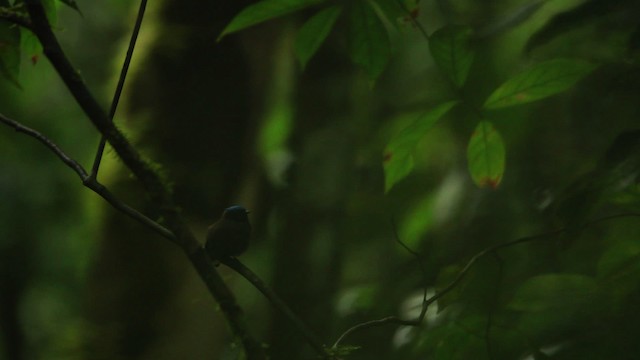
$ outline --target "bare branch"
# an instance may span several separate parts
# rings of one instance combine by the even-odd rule
[[[415,257],[417,263],[420,268],[423,278],[424,285],[423,288],[423,299],[421,311],[416,321],[421,323],[426,314],[427,308],[427,299],[426,274],[426,270],[422,262],[419,254],[410,248],[405,244],[401,240],[398,233],[396,223],[394,218],[392,215],[391,220],[392,228],[395,240],[398,243],[408,252]]]
[[[395,316],[391,316],[376,320],[367,321],[353,326],[344,332],[333,345],[332,348],[337,348],[344,339],[349,335],[362,330],[389,324],[412,326],[418,326],[423,320],[422,314],[426,312],[429,305],[430,305],[454,289],[464,278],[475,263],[481,258],[490,253],[493,253],[500,249],[524,243],[540,240],[546,240],[571,230],[574,228],[562,228],[526,237],[525,237],[491,246],[475,254],[453,280],[439,292],[426,300],[421,311],[421,316],[414,320],[407,320],[401,319]],[[595,224],[614,219],[626,217],[640,217],[639,213],[629,212],[602,217],[585,223],[581,228],[585,228]]]
[[[12,127],[17,131],[23,133],[36,139],[42,143],[48,148],[62,161],[76,173],[80,178],[84,186],[88,187],[107,201],[110,205],[146,226],[150,228],[162,236],[174,242],[175,242],[175,235],[170,231],[154,221],[124,203],[115,197],[106,187],[99,183],[93,178],[89,177],[85,169],[76,161],[69,156],[56,144],[51,140],[39,132],[1,114],[0,115],[0,121]]]
[[[127,51],[116,88],[111,104],[109,115],[110,120],[113,121],[117,109],[124,85],[137,40],[140,29],[145,12],[147,0],[141,0],[135,24],[132,33]],[[98,173],[104,150],[106,143],[106,138],[102,136],[98,147],[92,168],[91,177],[96,178]]]
[[[237,259],[233,258],[226,258],[219,261],[236,271],[252,284],[256,288],[280,311],[285,315],[300,332],[319,355],[325,357],[331,356],[325,347],[319,339],[307,326],[286,304],[279,296],[275,293],[254,273]]]

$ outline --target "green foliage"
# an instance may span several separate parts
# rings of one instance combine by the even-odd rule
[[[37,64],[41,56],[43,51],[42,46],[37,38],[31,31],[24,29],[20,29],[21,35],[21,42],[20,46],[21,52],[27,56],[30,60],[33,65]]]
[[[266,21],[295,12],[320,3],[324,0],[263,0],[247,7],[234,17],[218,37],[218,41],[227,35],[247,28],[260,23]]]
[[[80,12],[80,10],[78,6],[76,1],[74,0],[58,0],[60,1],[66,5],[79,12]]]
[[[472,32],[471,28],[464,26],[454,26],[450,25],[442,28],[437,31],[430,37],[429,44],[430,51],[435,61],[442,70],[451,80],[457,87],[462,87],[466,80],[474,58],[474,52],[471,48],[470,43]]]
[[[386,66],[391,54],[390,42],[386,29],[368,0],[356,0],[349,5],[349,15],[348,50],[352,61],[363,68],[371,80],[375,80],[382,72]]]
[[[208,99],[249,98],[259,106],[257,121],[248,122],[247,137],[235,152],[222,150],[199,162],[193,158],[210,146],[208,137],[196,147],[197,132],[181,125],[188,140],[182,142],[170,131],[172,146],[149,151],[185,164],[185,170],[154,162],[149,166],[176,179],[176,194],[190,219],[197,220],[188,201],[217,187],[267,200],[255,211],[256,231],[264,239],[241,260],[260,265],[258,274],[269,273],[272,281],[303,295],[296,309],[308,310],[311,300],[336,305],[308,322],[311,328],[349,329],[354,323],[394,315],[411,320],[418,312],[422,287],[441,291],[458,278],[465,264],[479,252],[501,243],[563,227],[569,229],[560,236],[534,236],[518,244],[485,253],[446,294],[433,303],[423,325],[407,331],[399,344],[404,326],[391,338],[392,325],[382,330],[367,329],[344,341],[364,344],[327,349],[333,355],[351,359],[426,359],[604,358],[638,357],[637,346],[620,347],[621,357],[614,348],[635,343],[638,331],[637,299],[640,289],[640,244],[637,240],[638,224],[632,220],[592,221],[622,211],[640,211],[640,156],[637,125],[637,65],[623,60],[606,63],[596,76],[587,77],[598,65],[552,53],[537,57],[553,60],[531,64],[525,71],[506,80],[497,77],[495,69],[519,69],[532,59],[506,58],[527,41],[554,14],[538,10],[545,1],[528,0],[511,12],[512,2],[495,2],[498,21],[484,17],[494,10],[469,1],[440,18],[438,12],[419,14],[433,4],[391,0],[354,0],[344,3],[303,0],[264,0],[241,10],[222,33],[221,37],[271,19],[305,9],[305,19],[297,33],[295,55],[303,69],[322,47],[335,46],[325,55],[349,57],[372,83],[388,70],[372,91],[359,73],[332,71],[328,63],[298,79],[287,41],[279,73],[270,72],[273,83],[240,94],[226,87],[201,94]],[[0,57],[4,78],[17,81],[17,60],[21,54],[35,63],[42,49],[31,32],[0,24]],[[248,176],[258,181],[241,181],[217,161],[231,155],[252,160],[255,156],[274,157],[287,181],[256,186],[266,171],[248,160]],[[440,189],[463,178],[465,154],[468,174],[478,188],[497,188],[505,176],[506,140],[509,144],[509,180],[501,192],[478,191],[461,179],[457,196],[441,196]],[[394,245],[388,223],[390,213],[397,217],[399,238],[424,259],[425,273],[416,270],[415,258]],[[7,191],[4,187],[15,171],[0,160],[0,189],[14,204],[33,196],[33,191]],[[192,169],[213,168],[216,177],[237,185],[214,185]],[[568,96],[530,106],[518,106],[564,92],[583,79],[582,86]],[[170,85],[144,95],[162,99],[181,100]],[[180,67],[186,77],[199,78],[211,69],[225,73],[227,64],[216,69]],[[264,309],[238,294],[251,318],[261,318]],[[426,28],[448,23],[424,40],[412,21],[423,21]],[[549,203],[539,207],[530,199],[537,188],[549,193]],[[248,56],[253,64],[274,53],[257,46]],[[54,15],[58,3],[78,9],[75,0],[49,0],[47,10]],[[22,145],[0,141],[16,160]],[[301,263],[311,276],[294,286],[290,280],[298,278]],[[42,259],[57,265],[56,251],[43,251]],[[379,156],[390,127],[398,128],[384,148],[382,165]],[[51,190],[33,185],[39,197],[49,198]],[[281,336],[267,324],[259,330],[273,337]],[[183,179],[195,179],[203,187],[190,189]],[[196,149],[185,158],[178,158],[177,149]],[[69,199],[57,199],[50,207],[56,211]],[[282,253],[272,248],[273,238],[283,242]],[[81,117],[75,114],[55,115],[54,120]],[[398,61],[389,62],[392,48],[397,49]],[[77,137],[61,137],[64,148]],[[194,49],[182,55],[192,64]],[[48,126],[61,127],[62,121],[47,121]],[[567,30],[556,30],[548,39],[558,37]],[[380,191],[383,165],[385,197]],[[300,90],[301,97],[288,95],[291,89]],[[218,108],[212,117],[229,115]],[[42,111],[52,105],[44,96]],[[201,40],[202,25],[193,30]],[[487,20],[490,26],[470,28]],[[50,86],[37,78],[38,88]],[[22,239],[10,233],[3,239]],[[573,241],[559,244],[565,235]],[[42,290],[30,299],[46,296]],[[48,224],[40,232],[52,233]],[[560,343],[554,353],[546,349]],[[602,0],[582,2],[603,5]],[[73,152],[91,154],[92,149]],[[566,22],[573,29],[580,23]],[[167,51],[164,39],[159,48]]]
[[[468,144],[467,152],[468,168],[472,178],[475,184],[480,187],[486,187],[497,188],[502,180],[505,169],[505,162],[506,152],[503,139],[500,134],[490,122],[486,121],[481,121],[476,127]]]
[[[487,109],[495,109],[528,103],[551,96],[566,90],[595,69],[596,65],[582,60],[568,59],[556,59],[540,63],[525,71],[509,79],[496,89],[489,97],[483,106]]]
[[[420,116],[411,124],[394,136],[385,149],[383,157],[383,161],[385,174],[385,191],[387,192],[398,182],[408,175],[411,171],[413,167],[413,152],[419,140],[430,130],[432,126],[454,106],[456,105],[457,101],[450,101],[439,105]]]
[[[391,53],[391,46],[388,33],[378,14],[374,9],[374,2],[367,0],[357,0],[348,4],[348,29],[347,34],[349,55],[353,63],[361,67],[373,82],[382,72],[388,63]],[[323,3],[323,0],[264,0],[247,7],[232,19],[219,36],[218,40],[229,34],[242,30],[254,25],[316,5]],[[300,29],[296,43],[296,54],[303,68],[316,52],[329,34],[342,12],[342,5],[332,5],[321,10],[306,22]]]
[[[631,241],[623,241],[611,247],[603,254],[598,263],[597,270],[598,277],[607,280],[615,279],[625,276],[632,275],[635,281],[639,280],[640,274],[640,243]]]
[[[515,294],[508,306],[512,309],[525,312],[536,312],[551,311],[563,312],[575,310],[595,301],[598,287],[595,279],[587,276],[574,274],[549,274],[536,276],[531,278],[526,281],[517,289]]]
[[[300,29],[296,41],[295,48],[296,54],[303,69],[309,60],[316,52],[329,34],[335,23],[342,11],[342,6],[331,6],[320,11],[307,21]]]
[[[0,74],[7,80],[16,86],[20,87],[18,79],[18,75],[20,66],[20,30],[14,26],[6,22],[0,22]]]

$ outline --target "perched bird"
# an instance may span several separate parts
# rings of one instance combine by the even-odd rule
[[[243,207],[235,205],[225,209],[220,219],[209,227],[206,239],[205,249],[212,259],[217,260],[227,257],[234,257],[240,255],[248,248],[251,230],[251,226],[247,215],[249,212]]]

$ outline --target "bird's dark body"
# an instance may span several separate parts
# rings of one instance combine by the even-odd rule
[[[244,208],[237,206],[227,208],[219,220],[209,227],[205,247],[208,254],[214,259],[219,259],[225,257],[234,257],[239,255],[248,249],[251,231],[251,227],[247,216],[247,212]]]

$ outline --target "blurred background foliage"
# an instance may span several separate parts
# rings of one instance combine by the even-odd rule
[[[419,313],[424,288],[431,296],[448,284],[474,254],[490,246],[566,226],[571,231],[509,247],[481,258],[456,288],[431,307],[422,326],[412,328],[389,325],[356,333],[344,342],[362,347],[348,356],[354,359],[628,359],[640,358],[638,304],[640,297],[640,221],[635,217],[612,219],[581,227],[589,219],[640,210],[638,108],[640,90],[638,1],[427,0],[404,3],[429,34],[449,23],[473,28],[475,57],[465,85],[457,91],[435,64],[424,36],[409,19],[401,17],[391,33],[391,58],[374,83],[369,73],[351,63],[341,21],[302,71],[294,52],[298,27],[315,12],[307,10],[214,40],[249,2],[163,0],[150,4],[116,121],[171,181],[177,200],[200,237],[228,204],[241,203],[250,209],[254,235],[250,251],[241,257],[330,345],[346,329],[356,323],[395,314],[411,319]],[[215,304],[176,247],[108,207],[38,143],[5,127],[0,133],[0,359],[236,359],[241,354]],[[413,152],[414,170],[386,193],[382,152],[391,139],[423,112],[460,95],[478,107],[503,81],[541,61],[560,57],[586,59],[600,67],[568,91],[544,100],[484,113],[502,135],[506,150],[506,170],[498,189],[477,189],[467,171],[466,145],[479,119],[472,106],[457,106],[422,137]],[[32,52],[24,51],[17,86],[11,81],[0,82],[0,111],[44,133],[85,166],[90,164],[99,138],[44,57],[34,62]],[[77,2],[83,14],[59,6],[56,30],[66,51],[96,96],[108,106],[138,4],[128,1]],[[225,267],[219,267],[246,313],[250,328],[265,342],[272,359],[311,359],[315,356],[294,328],[252,287]],[[153,216],[141,189],[111,151],[98,178],[129,203]],[[396,241],[390,220],[396,221],[400,240],[417,252],[426,272]]]

